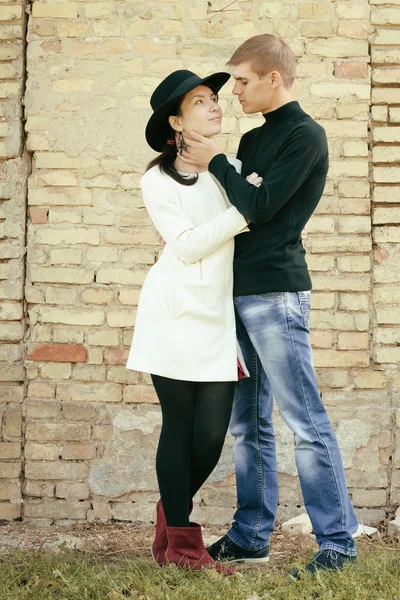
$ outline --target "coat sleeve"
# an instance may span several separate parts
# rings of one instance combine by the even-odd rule
[[[250,222],[258,225],[268,223],[293,195],[304,182],[315,167],[327,172],[328,158],[328,152],[325,132],[321,128],[317,130],[299,126],[290,136],[282,148],[280,153],[273,165],[265,176],[261,185],[257,187],[249,183],[241,176],[237,174],[223,154],[216,155],[210,163],[209,170],[219,181],[225,190],[230,201]],[[242,152],[239,147],[238,157],[242,158]]]
[[[183,261],[187,263],[193,263],[216,251],[236,235],[244,231],[248,231],[246,219],[233,207],[229,208],[216,218],[205,224],[195,227],[189,218],[181,209],[173,193],[169,194],[166,186],[162,187],[159,181],[151,181],[149,177],[145,177],[141,183],[144,201],[150,216],[156,228],[172,251]]]

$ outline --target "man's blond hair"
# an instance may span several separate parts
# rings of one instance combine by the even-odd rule
[[[279,37],[269,34],[261,34],[250,38],[243,43],[234,53],[226,65],[236,66],[244,62],[250,62],[252,70],[261,77],[273,71],[278,71],[281,75],[284,87],[288,89],[292,87],[295,78],[296,60],[294,53],[286,42]]]

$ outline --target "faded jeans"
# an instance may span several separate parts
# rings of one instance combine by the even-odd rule
[[[276,292],[257,295],[235,297],[235,304],[238,338],[250,376],[237,384],[230,429],[235,439],[235,461],[238,507],[228,536],[238,545],[249,550],[257,550],[268,546],[270,535],[274,528],[278,501],[278,479],[274,430],[272,422],[273,402],[274,396],[281,415],[294,434],[295,458],[305,505],[311,520],[320,549],[332,549],[350,556],[357,555],[357,546],[351,535],[357,530],[357,521],[348,495],[343,465],[337,441],[319,393],[313,364],[309,335],[310,292]]]

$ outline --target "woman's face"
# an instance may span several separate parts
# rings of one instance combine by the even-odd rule
[[[208,87],[201,84],[186,94],[180,108],[180,116],[170,116],[169,121],[173,129],[189,136],[193,130],[204,136],[209,138],[220,133],[221,129],[222,110],[218,104],[218,96]]]

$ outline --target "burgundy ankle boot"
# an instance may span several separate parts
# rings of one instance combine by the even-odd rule
[[[166,555],[166,562],[175,564],[180,567],[195,571],[199,571],[203,568],[214,568],[225,575],[233,575],[235,570],[214,561],[205,548],[202,536],[201,526],[192,522],[190,527],[166,527],[168,539],[168,545]]]
[[[161,499],[160,499],[156,506],[156,518],[155,537],[152,546],[151,551],[153,559],[159,566],[164,567],[166,563],[165,555],[167,550],[168,542],[166,527],[167,525]],[[193,500],[190,500],[189,515],[190,515],[193,509]]]

